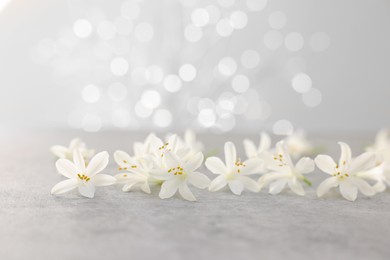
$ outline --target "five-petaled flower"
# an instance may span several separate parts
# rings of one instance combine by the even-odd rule
[[[246,139],[243,142],[244,147],[247,158],[252,159],[261,159],[261,160],[265,161],[266,157],[271,153],[271,139],[269,135],[265,132],[260,133],[260,140],[259,145],[257,148],[253,141]],[[263,167],[260,171],[261,172],[265,172],[266,170],[266,165],[264,161]]]
[[[301,130],[297,130],[292,134],[286,137],[284,140],[287,150],[293,159],[295,159],[312,154],[314,150],[314,148],[310,142],[306,137],[305,131]]]
[[[137,187],[141,188],[142,191],[146,193],[151,193],[150,187],[150,183],[157,184],[158,182],[151,177],[149,173],[152,168],[152,162],[146,157],[130,157],[126,152],[120,151],[116,151],[114,154],[114,158],[119,167],[118,169],[121,173],[115,175],[116,180],[117,178],[117,183],[124,184],[122,190],[127,192]]]
[[[105,174],[97,174],[106,168],[109,160],[109,155],[106,151],[96,154],[91,160],[87,167],[80,151],[77,148],[73,153],[73,162],[66,159],[59,159],[56,163],[56,167],[59,173],[68,178],[68,180],[62,181],[54,186],[51,191],[52,194],[61,194],[78,188],[79,193],[83,196],[90,198],[94,198],[95,186],[106,186],[114,184],[117,180],[113,177]]]
[[[339,142],[341,149],[341,154],[338,164],[328,155],[319,155],[315,158],[315,162],[318,168],[331,176],[323,181],[317,188],[317,195],[320,197],[327,193],[331,188],[339,186],[342,196],[349,201],[356,201],[358,190],[366,196],[371,196],[375,194],[374,188],[369,185],[359,174],[371,170],[375,165],[375,156],[373,153],[369,152],[364,153],[355,158],[352,158],[351,150],[347,143]]]
[[[208,187],[210,183],[210,179],[202,173],[195,171],[202,165],[204,157],[201,152],[196,153],[186,160],[184,161],[171,151],[165,151],[163,158],[163,167],[151,170],[151,175],[155,178],[164,181],[160,189],[159,197],[162,199],[170,198],[178,191],[183,198],[189,201],[194,201],[197,200],[187,185],[190,184],[198,188],[203,189]]]
[[[256,181],[247,176],[259,173],[263,165],[263,161],[259,159],[251,159],[243,161],[237,158],[236,150],[235,145],[231,142],[226,142],[224,147],[225,157],[225,163],[223,163],[221,159],[217,157],[211,157],[206,160],[205,165],[212,173],[220,175],[214,179],[209,186],[209,190],[213,192],[221,189],[228,185],[231,191],[236,195],[240,195],[244,189],[244,188],[250,191],[255,192],[259,191],[259,186]]]
[[[276,144],[276,153],[269,157],[266,163],[267,167],[271,172],[266,174],[259,178],[258,182],[261,188],[269,184],[269,193],[274,195],[279,193],[288,185],[293,192],[302,196],[306,194],[301,184],[301,180],[305,182],[309,185],[312,185],[303,175],[312,172],[315,168],[314,161],[306,156],[302,158],[294,165],[291,159],[290,155],[284,142],[281,141]]]
[[[72,139],[68,147],[60,145],[56,145],[51,147],[50,149],[52,153],[56,156],[61,159],[65,159],[72,160],[74,150],[79,150],[87,164],[90,159],[95,153],[95,151],[91,149],[88,149],[85,143],[79,138],[75,138],[73,139]]]

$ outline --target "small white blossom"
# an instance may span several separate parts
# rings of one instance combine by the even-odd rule
[[[390,185],[390,129],[383,129],[376,134],[375,142],[373,145],[366,148],[366,152],[371,152],[375,154],[375,161],[376,167],[372,169],[358,174],[360,177],[371,180],[376,181],[376,183],[373,187],[376,192],[381,192],[385,191],[387,186]]]
[[[296,131],[292,134],[286,137],[284,140],[287,150],[291,156],[295,159],[299,158],[304,155],[308,155],[312,153],[313,151],[313,147],[309,140],[306,138],[306,134],[301,130],[297,130],[299,131]]]
[[[260,159],[264,161],[263,168],[259,170],[261,171],[259,172],[265,172],[266,170],[266,164],[265,160],[269,155],[271,152],[271,139],[269,135],[265,132],[260,133],[260,140],[258,148],[254,143],[254,142],[246,138],[243,142],[244,147],[246,155],[248,159]]]
[[[158,148],[153,146],[153,143],[159,142],[155,146],[161,145],[162,141],[153,134],[149,134],[143,143],[141,142],[134,142],[133,148],[134,156],[131,157],[129,154],[123,151],[116,151],[114,154],[114,159],[118,166],[118,171],[122,172],[116,175],[115,176],[118,184],[124,184],[122,190],[126,192],[130,191],[135,188],[139,188],[146,193],[151,193],[150,185],[159,185],[162,182],[150,176],[150,172],[154,167],[158,167],[161,163],[161,155],[153,150],[153,148],[161,152]]]
[[[375,166],[375,157],[373,153],[367,152],[362,154],[355,158],[352,158],[351,148],[345,143],[339,142],[341,149],[341,154],[338,164],[328,155],[319,155],[315,158],[315,162],[318,168],[331,176],[323,181],[317,188],[317,193],[318,197],[322,196],[332,188],[339,187],[341,193],[344,198],[350,201],[356,201],[358,190],[366,196],[371,196],[375,194],[375,190],[359,175],[363,172],[371,171]]]
[[[390,130],[388,129],[387,129],[380,130],[375,139],[375,143],[371,146],[367,147],[366,150],[368,152],[373,152],[375,155],[376,164],[379,165],[385,162],[390,163]]]
[[[198,152],[190,158],[184,161],[171,151],[165,151],[162,157],[163,161],[163,167],[151,170],[151,175],[155,178],[164,181],[160,189],[159,197],[162,199],[170,198],[178,191],[183,198],[189,201],[194,201],[197,200],[187,185],[190,184],[198,188],[203,189],[208,187],[210,183],[210,179],[202,173],[195,171],[202,165],[204,157],[202,153]]]
[[[146,157],[149,157],[151,153],[152,147],[151,143],[152,143],[153,138],[158,138],[152,133],[146,137],[146,138],[144,142],[134,142],[133,147],[134,156],[133,157],[134,160],[142,159]]]
[[[140,187],[143,192],[147,193],[151,193],[150,184],[157,184],[158,182],[151,178],[149,173],[152,168],[152,164],[148,157],[137,157],[133,158],[129,156],[126,152],[120,151],[116,151],[114,154],[114,158],[119,167],[118,170],[122,173],[115,175],[118,184],[124,184],[122,190],[126,192],[130,191],[134,188]]]
[[[192,154],[195,154],[199,152],[203,152],[204,148],[204,144],[197,140],[196,135],[192,130],[187,130],[184,134],[184,145],[188,147],[189,147],[190,150]]]
[[[230,142],[226,142],[224,147],[225,157],[225,163],[223,163],[221,159],[217,157],[211,157],[206,160],[205,165],[212,173],[220,175],[214,179],[209,186],[209,190],[213,192],[217,191],[223,188],[228,185],[231,191],[236,195],[240,195],[244,189],[254,192],[259,191],[259,186],[256,182],[247,175],[258,174],[263,165],[263,161],[259,159],[250,159],[242,162],[240,159],[237,159],[236,148],[234,144]]]
[[[109,156],[107,152],[103,152],[99,153],[92,158],[87,167],[84,160],[84,159],[80,151],[76,149],[73,152],[73,162],[67,159],[59,159],[56,163],[56,167],[59,173],[68,178],[68,180],[62,181],[54,186],[51,191],[52,194],[61,194],[78,188],[79,193],[83,196],[90,198],[94,198],[95,186],[106,186],[114,184],[117,180],[113,177],[105,174],[97,174],[105,169],[109,161]]]
[[[272,171],[266,174],[259,178],[258,182],[261,188],[269,184],[269,193],[274,195],[279,193],[288,185],[291,190],[295,193],[302,196],[306,194],[300,182],[303,181],[310,185],[312,184],[303,176],[313,171],[315,167],[313,160],[307,157],[302,158],[294,165],[291,158],[284,141],[279,141],[276,146],[276,153],[270,156],[266,162],[267,168]]]
[[[371,169],[357,173],[357,177],[358,177],[376,182],[372,187],[374,188],[375,192],[382,192],[386,190],[387,186],[390,186],[390,164],[386,162],[385,162]]]
[[[70,143],[68,147],[59,145],[52,146],[50,149],[52,153],[56,156],[61,159],[65,159],[72,160],[74,150],[79,150],[84,158],[84,160],[88,163],[89,159],[95,154],[95,151],[87,148],[86,144],[79,138],[74,138]]]

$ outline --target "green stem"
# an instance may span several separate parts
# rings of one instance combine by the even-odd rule
[[[312,186],[312,182],[310,182],[307,178],[303,177],[303,181],[309,186]]]

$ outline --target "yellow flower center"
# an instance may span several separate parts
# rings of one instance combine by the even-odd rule
[[[337,177],[340,180],[342,180],[350,176],[349,175],[348,173],[341,173],[340,168],[339,170],[339,166],[337,163],[335,167],[335,173],[334,171],[333,176]],[[345,165],[346,163],[346,161],[343,161],[342,164]]]
[[[118,169],[119,171],[124,170],[128,170],[129,168],[129,167],[119,167]],[[131,165],[130,168],[133,168],[133,169],[138,167],[135,165]]]
[[[172,168],[168,169],[168,173],[173,173],[175,175],[185,175],[184,169],[179,165],[179,166]]]
[[[241,173],[241,168],[246,166],[245,163],[242,162],[241,159],[237,159],[239,160],[236,160],[235,164],[236,168],[236,173]]]
[[[169,142],[168,144],[168,142],[166,143],[165,144],[158,148],[162,153],[161,152],[161,157],[165,156],[164,155],[165,150],[166,151],[170,151],[170,149],[168,149]]]
[[[80,180],[87,182],[91,179],[90,178],[84,174],[77,174],[77,176],[78,176]]]
[[[282,154],[278,154],[276,157],[275,155],[273,159],[278,163],[278,166],[282,167],[287,165],[287,163],[286,163]]]

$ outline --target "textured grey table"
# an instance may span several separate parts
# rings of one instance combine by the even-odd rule
[[[91,200],[72,194],[56,197],[50,195],[51,187],[63,178],[55,172],[54,161],[48,150],[52,144],[67,144],[72,137],[80,136],[92,147],[112,153],[115,149],[129,150],[134,140],[143,140],[144,135],[124,133],[79,134],[78,133],[35,133],[27,135],[17,134],[2,136],[0,142],[0,259],[158,259],[367,259],[390,259],[390,192],[388,191],[371,198],[361,196],[353,203],[343,200],[336,192],[323,199],[316,198],[313,186],[308,188],[306,197],[299,197],[287,191],[277,196],[268,195],[266,191],[256,194],[246,192],[238,197],[227,191],[213,193],[203,190],[193,189],[198,201],[194,203],[187,202],[177,197],[167,200],[159,200],[156,189],[151,196],[140,192],[123,193],[118,186],[105,187],[97,190],[95,198]],[[327,138],[315,138],[316,143],[327,148],[327,152],[338,156],[337,139],[351,143],[354,151],[359,150],[373,137],[328,136]],[[201,136],[201,140],[206,141],[209,148],[221,148],[226,137],[236,142],[241,149],[242,136]],[[316,171],[310,177],[316,186],[326,176]],[[115,174],[115,165],[111,159],[107,173]]]

